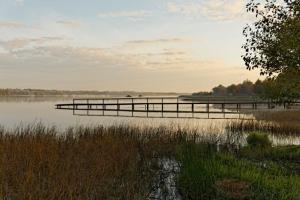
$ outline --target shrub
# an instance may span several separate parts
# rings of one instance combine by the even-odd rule
[[[247,142],[250,147],[259,147],[263,148],[270,147],[272,144],[267,134],[256,132],[252,132],[254,133],[250,133],[247,138]]]

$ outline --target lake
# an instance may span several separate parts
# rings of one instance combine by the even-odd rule
[[[126,124],[140,126],[146,126],[157,127],[161,126],[174,127],[180,127],[189,129],[198,130],[201,132],[205,132],[205,130],[211,130],[208,132],[218,135],[223,134],[226,124],[230,120],[222,119],[188,119],[180,118],[176,119],[164,118],[135,118],[129,117],[93,116],[77,116],[72,114],[72,111],[62,110],[55,110],[55,104],[62,103],[71,103],[73,98],[67,97],[0,97],[0,125],[8,129],[12,129],[17,126],[42,122],[44,124],[48,126],[55,126],[62,130],[63,130],[71,126],[90,125],[101,125],[105,126]],[[300,144],[300,141],[298,137],[282,137],[272,136],[273,141],[277,144]]]
[[[70,126],[85,125],[103,125],[105,126],[122,124],[145,125],[156,126],[176,124],[186,127],[212,126],[214,124],[218,124],[218,126],[225,124],[226,120],[212,120],[206,119],[202,120],[196,119],[188,119],[150,118],[140,118],[122,117],[100,116],[95,117],[93,116],[81,116],[73,115],[72,111],[62,110],[55,110],[55,104],[62,103],[71,103],[73,98],[67,97],[0,97],[0,125],[10,128],[16,127],[17,125],[24,124],[42,122],[47,125],[54,126],[61,128],[65,128]]]

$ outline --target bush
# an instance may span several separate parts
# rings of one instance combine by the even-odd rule
[[[263,148],[270,147],[272,144],[267,134],[256,132],[252,132],[254,133],[250,133],[247,138],[247,142],[250,147],[259,147]]]

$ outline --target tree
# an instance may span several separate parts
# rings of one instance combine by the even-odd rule
[[[215,87],[211,90],[213,90],[213,95],[222,96],[228,95],[227,94],[227,88],[225,86],[221,85],[220,85],[216,87]]]
[[[258,79],[254,84],[253,87],[253,93],[257,95],[263,95],[264,91],[264,88],[263,81],[262,81]]]
[[[238,89],[236,85],[234,84],[231,85],[227,87],[227,91],[228,95],[234,96],[234,95],[238,94]]]
[[[280,94],[279,88],[277,86],[276,82],[274,78],[269,77],[265,79],[263,83],[264,92],[262,96],[263,97],[268,99],[279,100]]]
[[[289,100],[299,98],[300,96],[300,70],[296,69],[287,69],[280,74],[278,76],[274,81],[275,86],[278,94],[277,98],[285,100]]]
[[[291,68],[296,69],[300,68],[300,0],[286,0],[282,1],[272,0],[265,0],[264,4],[251,0],[247,5],[247,11],[255,14],[257,20],[254,24],[245,26],[243,33],[246,38],[246,43],[242,46],[246,53],[242,56],[248,70],[251,70],[256,68],[260,69],[262,75],[272,76],[274,74],[279,74]]]
[[[247,80],[245,80],[241,85],[240,90],[240,94],[243,95],[253,95],[253,83],[251,81]]]

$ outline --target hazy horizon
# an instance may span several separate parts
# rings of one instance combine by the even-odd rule
[[[27,0],[0,0],[0,88],[23,88],[69,90],[126,91],[151,92],[170,92],[189,93],[201,91],[209,91],[214,87],[220,84],[227,85],[239,83],[247,79],[254,81],[259,78],[259,71],[247,71],[241,58],[244,39],[242,35],[242,28],[252,19],[246,12],[245,5],[247,0],[146,0],[114,0],[110,1],[98,0],[83,1],[57,0],[49,1]]]

